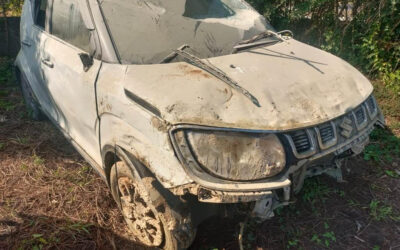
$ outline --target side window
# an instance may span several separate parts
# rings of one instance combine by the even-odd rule
[[[43,29],[45,29],[46,19],[46,12],[48,4],[48,0],[36,0],[35,3],[35,24]]]
[[[90,39],[90,31],[86,27],[82,18],[78,1],[82,0],[54,0],[52,8],[52,18],[50,26],[52,34],[69,43],[89,53]]]

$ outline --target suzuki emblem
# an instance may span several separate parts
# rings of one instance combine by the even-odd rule
[[[342,122],[339,127],[342,129],[341,134],[343,136],[346,138],[350,138],[353,130],[352,121],[352,120],[347,117],[346,116]]]

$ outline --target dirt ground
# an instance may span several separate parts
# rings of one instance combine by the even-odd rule
[[[130,240],[121,216],[105,184],[53,126],[48,122],[34,122],[28,118],[20,93],[8,68],[10,61],[0,58],[0,249],[141,249]],[[364,155],[349,160],[344,168],[345,182],[340,184],[325,176],[318,177],[307,180],[303,191],[296,196],[297,202],[285,208],[277,210],[273,219],[261,224],[247,223],[243,235],[245,249],[400,249],[400,139],[388,131],[381,130],[374,133],[371,145]],[[225,219],[214,218],[205,222],[200,226],[192,249],[238,249],[239,222]],[[396,110],[388,116],[397,124],[400,120]]]

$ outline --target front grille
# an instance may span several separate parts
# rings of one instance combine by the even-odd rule
[[[358,108],[355,112],[355,115],[357,123],[358,125],[363,124],[366,120],[366,115],[364,111],[363,107]]]
[[[318,127],[321,139],[321,142],[324,144],[326,144],[336,138],[335,137],[334,129],[331,123],[327,123]]]
[[[294,155],[299,159],[307,158],[321,151],[327,150],[337,145],[343,145],[347,142],[349,142],[355,138],[359,133],[366,133],[366,128],[372,129],[371,124],[375,121],[379,109],[373,96],[371,96],[357,108],[338,118],[326,123],[314,127],[291,132],[284,135],[288,140],[292,148]]]
[[[369,98],[368,99],[366,103],[368,106],[369,110],[373,113],[376,109],[376,105],[374,100],[372,96]]]
[[[290,136],[296,148],[297,153],[301,154],[306,152],[310,150],[312,146],[311,147],[311,142],[306,131],[304,130],[300,130],[290,134]]]
[[[377,113],[378,108],[377,107],[376,103],[373,96],[372,96],[367,99],[366,103],[365,103],[368,110],[369,114],[372,120],[373,117],[374,118]]]

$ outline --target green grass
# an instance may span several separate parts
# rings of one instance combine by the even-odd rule
[[[35,153],[32,157],[32,158],[34,165],[39,166],[44,164],[45,162],[45,160],[39,156],[38,157]]]
[[[0,110],[11,111],[13,111],[15,108],[15,104],[11,103],[11,102],[6,100],[0,99]]]
[[[335,191],[326,185],[320,182],[321,181],[317,178],[311,178],[305,180],[304,186],[302,190],[303,195],[302,196],[303,201],[310,202],[313,206],[317,201],[321,201],[323,202],[328,198],[329,194],[334,193]]]
[[[4,58],[0,58],[0,86],[2,86],[9,85],[14,83],[14,77],[12,69],[12,62],[13,62],[11,58],[3,57]],[[0,94],[3,95],[3,93]]]
[[[391,219],[393,220],[397,220],[397,218],[394,214],[393,209],[392,207],[387,205],[382,202],[376,200],[372,200],[369,205],[369,212],[370,216],[373,220],[380,221]]]
[[[389,130],[381,129],[375,129],[370,136],[371,142],[366,148],[364,152],[364,159],[368,161],[372,160],[376,162],[387,162],[391,163],[395,159],[400,158],[400,138],[393,134]]]

